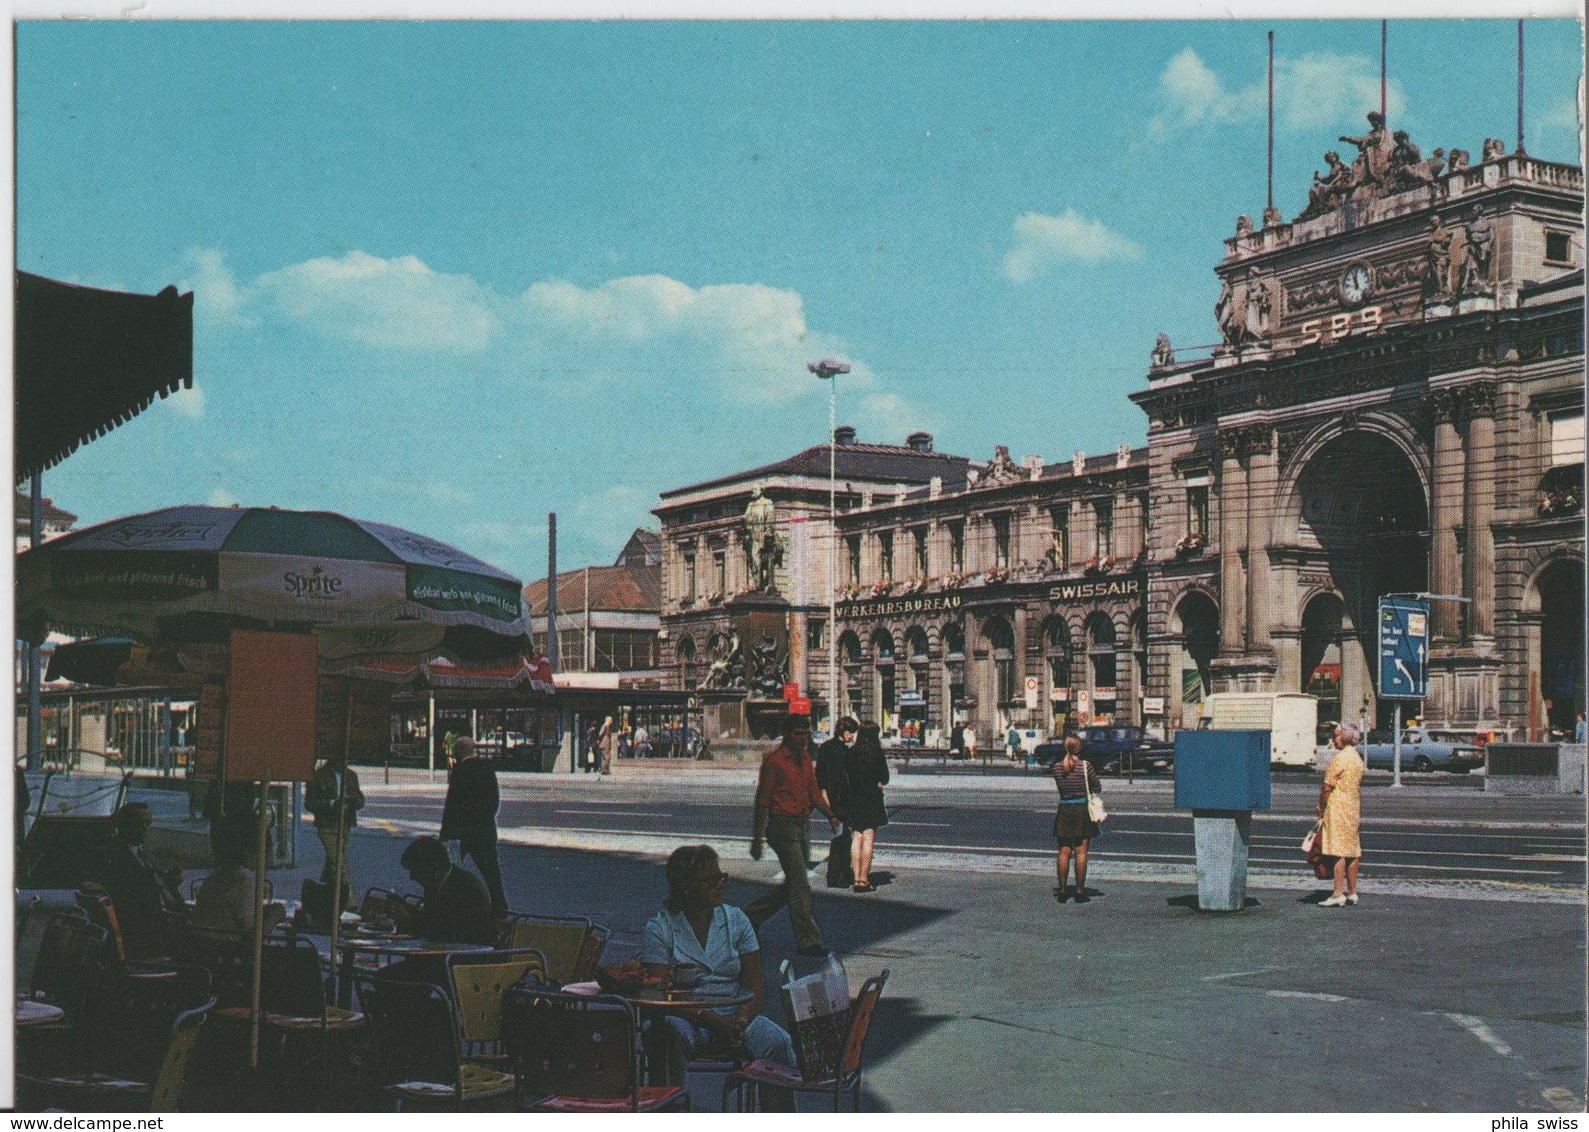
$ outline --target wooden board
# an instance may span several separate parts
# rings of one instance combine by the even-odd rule
[[[311,634],[276,633],[251,630],[232,630],[226,718],[226,781],[306,781],[312,777],[316,753],[318,681],[318,639]]]

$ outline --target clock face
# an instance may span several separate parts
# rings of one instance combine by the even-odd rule
[[[1344,301],[1349,304],[1356,305],[1364,301],[1368,296],[1371,286],[1369,269],[1365,264],[1355,263],[1347,268],[1341,279],[1341,291]]]

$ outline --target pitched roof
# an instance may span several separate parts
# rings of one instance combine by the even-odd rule
[[[558,603],[560,612],[585,609],[621,612],[659,612],[661,608],[660,587],[660,567],[593,566],[558,573]],[[525,585],[524,596],[531,616],[544,616],[546,612],[548,584],[546,578]],[[586,590],[587,578],[589,588],[587,602]]]
[[[837,445],[832,451],[834,476],[839,479],[904,483],[925,485],[935,476],[943,478],[945,490],[956,490],[965,480],[970,458],[894,445],[851,443]],[[829,474],[830,450],[828,445],[816,445],[774,463],[661,493],[662,500],[710,488],[775,476],[803,475],[826,480]]]
[[[42,500],[42,514],[45,521],[59,521],[74,524],[78,516],[54,505],[53,500],[47,497]],[[21,491],[16,491],[14,509],[18,524],[24,526],[29,522],[31,499],[30,495]]]

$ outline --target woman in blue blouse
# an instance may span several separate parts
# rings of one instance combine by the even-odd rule
[[[780,1026],[760,1014],[764,996],[763,965],[759,942],[747,916],[740,908],[723,903],[727,877],[714,850],[704,844],[677,848],[665,866],[669,889],[663,908],[646,925],[639,958],[642,967],[655,970],[676,965],[693,965],[702,971],[694,991],[703,998],[718,994],[729,997],[742,988],[754,997],[742,1005],[667,1015],[651,1032],[653,1076],[662,1083],[683,1083],[686,1063],[702,1045],[739,1051],[753,1059],[764,1059],[792,1067],[797,1063],[790,1037]],[[766,1107],[778,1102],[764,1090]]]

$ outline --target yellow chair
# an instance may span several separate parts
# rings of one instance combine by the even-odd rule
[[[502,1043],[502,1010],[504,998],[510,988],[525,982],[540,986],[547,980],[547,964],[545,955],[536,949],[516,949],[503,951],[453,953],[447,956],[448,979],[455,1008],[463,1062],[498,1068],[505,1062],[506,1055]]]
[[[514,1073],[462,1060],[459,1030],[452,1002],[441,987],[424,983],[410,983],[359,974],[356,983],[360,1005],[371,1020],[375,1070],[385,1090],[394,1096],[399,1111],[407,1104],[427,1108],[444,1107],[460,1111],[469,1106],[494,1103],[507,1106],[516,1090]]]
[[[588,918],[505,912],[498,915],[498,947],[517,949],[531,948],[540,951],[546,958],[546,977],[560,986],[591,976],[581,974],[587,943],[596,928]],[[592,974],[595,965],[593,960],[587,964]]]

